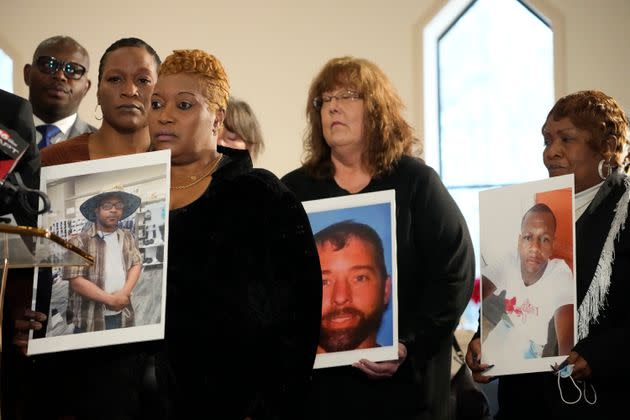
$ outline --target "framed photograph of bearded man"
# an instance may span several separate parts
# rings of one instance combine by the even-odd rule
[[[481,268],[481,345],[483,362],[494,366],[487,371],[488,375],[496,376],[544,371],[549,371],[552,366],[565,360],[574,345],[576,334],[576,289],[574,259],[575,246],[573,174],[479,192]]]
[[[384,191],[302,202],[308,215],[318,250],[322,272],[323,297],[320,336],[314,368],[350,365],[364,358],[373,361],[395,360],[398,356],[397,293],[395,190]]]
[[[160,151],[46,167],[41,170],[41,189],[50,197],[51,211],[39,217],[39,225],[75,245],[94,257],[92,266],[73,266],[42,268],[34,273],[32,310],[48,315],[40,330],[32,331],[28,346],[28,355],[159,339],[164,338],[170,169],[170,151]]]

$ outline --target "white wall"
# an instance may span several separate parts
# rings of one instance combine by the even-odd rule
[[[76,1],[23,0],[19,1],[1,0],[0,47],[12,55],[16,63],[15,92],[23,96],[29,94],[21,76],[21,69],[30,59],[37,44],[46,37],[61,34],[73,36],[89,50],[92,61],[90,77],[95,82],[98,59],[107,46],[121,37],[136,36],[148,41],[163,58],[175,48],[202,48],[222,59],[231,80],[233,93],[249,102],[259,116],[268,147],[257,163],[280,176],[299,165],[302,149],[301,140],[305,124],[304,113],[307,91],[310,81],[328,59],[347,54],[367,58],[379,64],[392,80],[408,107],[408,118],[418,133],[422,133],[420,82],[422,75],[417,56],[420,50],[420,24],[443,0],[396,0],[385,2],[374,0],[320,0],[313,2],[298,0],[237,0],[215,4],[202,0],[136,2],[117,0],[104,1],[84,0],[79,8]],[[566,30],[566,92],[589,88],[601,89],[617,98],[630,111],[630,85],[626,79],[630,65],[630,0],[535,0],[543,1],[563,16]],[[95,83],[79,109],[82,117],[97,125],[94,116]]]

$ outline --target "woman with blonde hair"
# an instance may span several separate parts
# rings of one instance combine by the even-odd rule
[[[161,360],[166,362],[157,366],[158,376],[171,371],[174,379],[168,387],[169,398],[173,403],[173,418],[197,418],[200,414],[223,419],[303,419],[303,405],[316,352],[321,304],[321,280],[317,254],[308,219],[301,205],[273,174],[263,169],[253,169],[247,151],[226,149],[223,155],[216,150],[217,137],[224,119],[230,86],[221,62],[215,57],[201,50],[177,50],[164,60],[152,98],[149,122],[153,149],[172,151],[166,333]]]
[[[250,105],[244,101],[234,97],[230,97],[226,111],[223,127],[218,139],[218,144],[222,146],[237,149],[247,149],[254,160],[264,151],[264,142],[261,130],[260,125]]]
[[[403,117],[403,104],[387,77],[380,68],[368,60],[351,57],[330,59],[311,83],[306,110],[308,125],[304,143],[306,157],[302,167],[284,176],[282,180],[302,201],[393,189],[396,195],[397,237],[399,356],[397,360],[376,363],[363,359],[349,367],[332,368],[314,372],[313,403],[312,417],[320,419],[414,419],[419,418],[448,419],[451,342],[452,334],[471,295],[474,275],[474,254],[467,228],[460,211],[433,169],[411,156],[414,141],[412,129]],[[383,404],[368,403],[382,400]]]

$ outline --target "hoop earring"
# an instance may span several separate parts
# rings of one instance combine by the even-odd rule
[[[599,161],[598,166],[598,174],[602,180],[608,179],[606,178],[611,175],[612,171],[612,166],[610,162],[605,160],[606,159],[603,159]],[[604,169],[605,167],[607,173],[605,175],[604,173]]]
[[[101,113],[100,118],[97,114],[97,112],[100,106],[100,104],[97,104],[95,107],[94,113],[94,117],[96,120],[101,121],[103,118],[102,110],[101,108]]]

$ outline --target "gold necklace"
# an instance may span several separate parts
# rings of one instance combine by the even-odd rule
[[[189,177],[196,179],[190,183],[185,185],[175,186],[170,187],[171,190],[180,190],[189,188],[199,183],[204,179],[212,174],[216,169],[223,155],[220,154],[210,167],[208,171],[199,176],[195,176]]]

